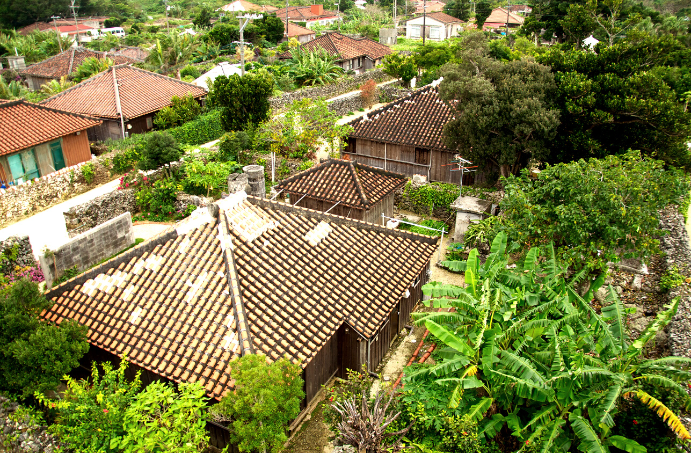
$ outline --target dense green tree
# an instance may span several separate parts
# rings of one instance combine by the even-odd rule
[[[637,149],[648,155],[674,165],[688,166],[691,161],[686,143],[691,132],[691,117],[685,112],[678,96],[665,81],[666,66],[675,64],[682,55],[687,55],[688,50],[670,35],[663,37],[649,37],[636,41],[620,41],[609,47],[598,46],[598,52],[564,51],[553,49],[538,58],[540,62],[551,66],[558,88],[555,100],[561,111],[561,123],[552,146],[554,151],[550,158],[553,163],[622,153],[629,149]]]
[[[193,23],[196,26],[204,29],[211,28],[211,10],[207,5],[203,5],[198,11],[194,18]]]
[[[40,20],[45,20],[49,18],[53,15],[66,16],[69,11],[68,5],[70,4],[69,0],[0,0],[0,22],[6,29],[18,28]]]
[[[256,44],[260,44],[260,39],[262,38],[273,44],[277,43],[284,37],[285,26],[282,20],[274,14],[265,14],[261,20],[252,22],[255,27],[255,37],[251,40]]]
[[[86,338],[87,329],[70,320],[63,320],[59,327],[51,324],[39,317],[40,313],[51,306],[52,302],[46,299],[36,283],[22,279],[0,294],[0,390],[27,397],[39,392],[56,389],[64,375],[79,365],[79,361],[89,348]]]
[[[154,116],[154,124],[159,129],[166,129],[181,125],[194,119],[202,112],[202,108],[198,101],[190,94],[181,98],[177,96],[173,96],[171,100],[171,105],[163,108]]]
[[[218,22],[214,26],[203,38],[207,43],[211,41],[215,42],[223,46],[228,45],[235,41],[239,41],[239,26],[232,24],[227,24]]]
[[[266,356],[250,354],[242,357],[232,365],[232,377],[235,381],[235,391],[227,393],[214,409],[217,419],[231,421],[230,430],[231,442],[237,444],[241,452],[260,451],[278,453],[287,439],[286,430],[289,422],[297,416],[300,410],[300,402],[304,396],[300,365],[292,363],[286,358],[268,364]]]
[[[466,0],[450,0],[444,7],[444,12],[449,15],[463,21],[467,21],[470,16],[470,3]]]
[[[269,97],[273,94],[274,81],[272,75],[263,70],[247,73],[243,76],[233,75],[229,77],[223,76],[217,77],[214,81],[209,94],[209,101],[212,105],[222,108],[221,119],[224,129],[228,131],[237,131],[244,130],[250,124],[256,125],[268,118],[270,110]]]
[[[454,117],[443,127],[447,145],[480,166],[493,165],[500,168],[502,175],[516,174],[531,158],[542,160],[548,158],[559,121],[559,112],[555,107],[553,100],[556,88],[554,77],[547,66],[528,60],[517,60],[504,63],[490,58],[487,42],[482,35],[472,35],[464,41],[464,49],[460,56],[461,63],[447,65],[442,68],[441,74],[444,78],[439,89],[440,97],[452,106]]]
[[[559,22],[563,29],[565,34],[571,43],[575,43],[577,49],[582,46],[582,41],[590,35],[597,26],[596,22],[593,19],[590,10],[582,5],[574,4],[569,6],[567,15]]]
[[[411,80],[417,75],[417,69],[413,56],[400,55],[397,51],[383,58],[383,64],[384,72],[394,77],[400,78],[405,86],[409,88]]]
[[[490,15],[492,11],[492,8],[490,3],[486,1],[481,1],[477,3],[475,11],[475,15],[477,27],[480,30],[482,30],[485,21]]]
[[[182,152],[175,140],[168,132],[152,132],[145,137],[143,144],[142,158],[139,164],[140,168],[144,170],[151,170],[159,168],[166,164],[179,160],[182,156]]]

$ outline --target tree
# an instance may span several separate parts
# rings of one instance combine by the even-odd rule
[[[110,446],[126,453],[141,452],[164,453],[196,453],[207,447],[209,437],[206,430],[207,408],[204,387],[198,382],[178,384],[179,393],[171,384],[156,381],[150,384],[140,393],[126,411],[123,424],[126,434],[120,439],[114,439]]]
[[[444,12],[449,15],[463,21],[467,21],[470,16],[470,12],[469,7],[470,3],[466,0],[450,0],[444,7]]]
[[[304,50],[301,46],[290,51],[291,58],[288,62],[288,74],[295,79],[296,83],[302,86],[309,86],[322,85],[332,83],[336,80],[345,72],[336,62],[337,57],[329,54],[324,49],[312,50]]]
[[[211,10],[207,5],[203,5],[198,11],[194,18],[193,23],[196,27],[207,29],[212,27],[211,20]]]
[[[209,100],[212,105],[222,108],[221,119],[223,127],[226,131],[237,131],[244,130],[248,125],[260,123],[269,117],[270,108],[269,97],[273,94],[274,81],[272,76],[264,70],[247,73],[243,76],[236,75],[217,77],[214,81],[209,94]]]
[[[21,27],[32,23],[41,20],[49,19],[51,15],[59,15],[66,16],[69,11],[69,0],[32,0],[28,1],[20,0],[0,0],[0,20],[6,29],[11,29]]]
[[[222,23],[218,22],[214,26],[210,31],[203,36],[203,38],[208,43],[212,41],[217,43],[223,46],[231,44],[235,41],[239,41],[239,27],[236,25]]]
[[[260,451],[278,453],[287,439],[285,432],[289,422],[295,418],[300,411],[300,402],[304,396],[300,365],[292,363],[284,358],[269,364],[265,355],[244,355],[232,365],[232,377],[235,381],[235,391],[227,393],[213,411],[217,420],[230,421],[231,442],[237,444],[241,452]]]
[[[273,44],[277,43],[284,37],[285,26],[282,20],[274,14],[265,14],[261,20],[252,23],[256,28],[256,38],[251,40],[256,44],[260,44],[260,37]]]
[[[384,57],[383,61],[384,71],[387,74],[401,79],[405,87],[410,87],[410,82],[417,74],[417,68],[415,64],[413,56],[402,56],[397,51]]]
[[[53,304],[44,297],[36,283],[22,279],[0,294],[0,390],[28,397],[37,392],[43,392],[56,389],[64,375],[79,365],[79,361],[88,350],[89,346],[86,340],[87,328],[71,320],[63,320],[59,327],[51,324],[39,317],[41,313]]]
[[[609,47],[601,47],[597,53],[592,52],[551,50],[536,59],[552,68],[557,86],[555,101],[561,112],[561,123],[552,146],[554,151],[550,157],[549,162],[560,162],[623,153],[630,149],[637,149],[648,155],[677,166],[691,166],[691,160],[686,143],[691,132],[691,116],[685,113],[678,96],[665,81],[667,74],[671,74],[669,67],[681,65],[677,59],[689,51],[670,35],[661,37],[648,37],[638,40],[622,40]]]
[[[72,73],[71,77],[74,82],[78,83],[110,68],[114,63],[112,59],[108,58],[87,57]]]
[[[624,402],[638,399],[659,416],[681,440],[691,436],[674,412],[652,394],[673,394],[687,409],[691,404],[686,388],[691,378],[688,368],[691,359],[680,357],[649,359],[644,355],[647,346],[670,321],[676,312],[679,300],[675,300],[661,310],[636,341],[630,342],[627,333],[627,316],[631,311],[625,307],[612,286],[606,288],[607,296],[601,311],[597,311],[588,304],[595,292],[603,286],[604,275],[589,282],[589,288],[582,297],[575,287],[584,280],[584,272],[568,278],[568,268],[556,258],[552,248],[548,247],[543,260],[537,248],[530,249],[514,269],[508,269],[507,236],[499,234],[492,243],[491,252],[482,265],[476,249],[470,251],[467,261],[445,263],[464,272],[466,286],[462,287],[434,282],[423,286],[423,293],[433,298],[431,306],[453,310],[415,315],[416,323],[423,324],[446,348],[444,358],[435,365],[407,375],[406,380],[425,374],[441,383],[455,383],[455,388],[449,395],[449,408],[477,401],[466,411],[472,419],[480,422],[479,435],[491,441],[506,424],[523,447],[547,452],[568,449],[593,452],[608,452],[613,447],[631,452],[647,451],[637,441],[618,434],[614,419]]]
[[[152,170],[157,169],[168,163],[179,160],[182,156],[182,152],[179,146],[171,135],[166,132],[153,132],[148,134],[143,141],[143,149],[139,165],[142,170]]]
[[[481,167],[491,165],[499,167],[502,175],[514,174],[532,158],[543,161],[549,154],[559,121],[559,113],[553,102],[556,86],[549,68],[529,60],[517,60],[504,63],[491,59],[485,42],[475,42],[480,46],[470,47],[471,40],[467,38],[464,42],[468,47],[462,53],[461,64],[446,65],[440,73],[444,78],[439,87],[440,97],[449,103],[454,112],[454,117],[443,127],[447,145]]]
[[[177,96],[173,96],[171,100],[171,105],[163,108],[154,116],[154,123],[157,128],[162,129],[166,129],[181,125],[195,118],[202,113],[202,108],[198,101],[190,94],[181,98]]]
[[[601,30],[607,37],[607,42],[610,47],[614,44],[615,39],[621,36],[630,28],[638,23],[641,19],[640,15],[634,14],[626,18],[623,17],[623,12],[624,0],[603,0],[602,4],[607,10],[607,14],[598,14],[596,10],[598,6],[598,0],[588,0],[588,8],[590,9],[592,18],[599,26]]]
[[[489,2],[485,1],[479,1],[476,6],[476,15],[475,15],[477,27],[478,30],[482,30],[485,20],[489,17],[492,12],[492,8]]]
[[[590,35],[597,25],[592,18],[590,10],[582,5],[574,4],[569,6],[568,13],[560,22],[560,23],[564,30],[570,41],[576,44],[576,48],[581,49],[582,41]]]

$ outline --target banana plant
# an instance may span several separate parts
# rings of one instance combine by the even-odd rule
[[[599,313],[589,305],[592,295],[604,284],[604,275],[591,281],[587,292],[581,296],[575,286],[585,278],[584,272],[567,278],[567,269],[556,259],[553,248],[548,248],[548,255],[541,261],[538,249],[531,249],[524,260],[511,270],[506,249],[506,234],[500,233],[493,241],[490,254],[483,264],[476,250],[471,251],[465,263],[465,287],[432,283],[423,286],[423,293],[432,297],[429,305],[448,310],[416,315],[416,323],[423,324],[444,346],[440,351],[442,358],[436,365],[411,374],[407,379],[415,379],[416,374],[431,373],[439,383],[455,383],[456,387],[449,396],[449,407],[457,407],[467,389],[475,389],[483,398],[469,409],[471,418],[480,422],[480,435],[488,439],[493,437],[506,425],[523,443],[523,449],[538,445],[543,452],[568,451],[573,447],[588,452],[609,452],[610,446],[632,453],[645,452],[645,448],[633,440],[612,434],[614,418],[622,401],[637,399],[659,415],[680,439],[691,439],[690,434],[671,410],[644,390],[650,386],[677,395],[687,409],[691,408],[691,400],[684,388],[691,379],[691,359],[672,357],[653,360],[645,358],[644,351],[657,334],[670,322],[677,310],[678,300],[674,300],[659,313],[637,340],[630,342],[626,332],[626,318],[631,310],[624,307],[615,290],[610,285],[605,305]],[[492,417],[482,419],[491,407]]]

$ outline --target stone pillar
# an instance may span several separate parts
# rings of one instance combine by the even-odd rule
[[[247,174],[248,180],[249,185],[251,189],[248,194],[259,198],[265,198],[266,195],[265,188],[264,167],[257,165],[249,165],[242,168],[245,174]]]
[[[228,187],[228,194],[233,194],[237,192],[244,191],[249,194],[251,190],[249,183],[248,175],[245,173],[242,174],[234,173],[229,176],[227,181]]]

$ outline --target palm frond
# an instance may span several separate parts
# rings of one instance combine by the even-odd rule
[[[596,432],[589,422],[584,417],[572,414],[570,418],[571,426],[574,432],[578,437],[583,445],[579,446],[579,449],[588,453],[609,453],[608,449],[604,446],[602,444]]]
[[[654,411],[662,418],[679,438],[683,440],[691,439],[691,436],[679,419],[674,413],[661,402],[642,390],[637,390],[639,391],[626,393],[625,396],[634,396],[636,397]]]

